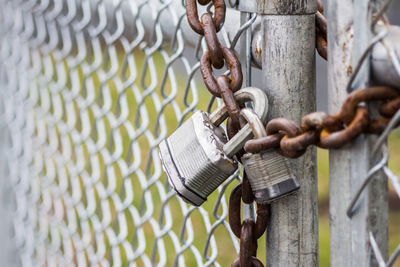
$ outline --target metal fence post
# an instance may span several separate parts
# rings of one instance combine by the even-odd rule
[[[356,141],[342,149],[330,151],[330,260],[331,266],[375,266],[370,254],[369,231],[373,232],[381,248],[387,255],[387,181],[383,179],[375,180],[368,190],[364,191],[364,195],[351,219],[347,216],[346,211],[355,193],[367,176],[370,162],[369,148],[372,138],[361,136]],[[363,0],[338,0],[336,1],[328,1],[328,18],[329,22],[328,35],[329,50],[328,67],[328,105],[330,113],[337,112],[347,94],[346,87],[354,69],[370,41],[370,2]],[[360,72],[354,84],[354,88],[362,88],[366,86],[369,76],[368,59]]]
[[[260,1],[262,5],[258,5],[258,12],[263,14],[262,21],[263,42],[262,51],[262,61],[263,87],[269,98],[270,104],[270,118],[285,117],[293,120],[299,123],[302,116],[315,110],[315,23],[316,1],[302,1],[293,0],[285,1]],[[301,157],[291,161],[293,169],[302,185],[298,193],[276,202],[271,205],[271,219],[267,233],[267,266],[318,266],[318,223],[316,159],[316,148],[308,148],[307,152]]]

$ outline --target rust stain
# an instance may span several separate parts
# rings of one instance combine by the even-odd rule
[[[255,45],[255,54],[257,57],[261,57],[262,53],[262,49],[256,42]]]
[[[347,74],[349,77],[352,73],[352,66],[348,66],[347,69]]]

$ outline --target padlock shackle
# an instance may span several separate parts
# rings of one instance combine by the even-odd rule
[[[254,136],[255,139],[261,138],[267,136],[266,128],[265,127],[260,119],[257,115],[253,110],[248,108],[241,109],[240,116],[240,117],[246,120],[249,124]]]
[[[254,113],[258,116],[262,123],[266,122],[268,111],[268,99],[265,93],[260,89],[253,87],[249,87],[241,89],[234,94],[235,98],[238,102],[240,104],[247,102],[252,101],[254,109],[253,108]],[[247,141],[253,137],[253,132],[248,122],[237,134],[224,145],[223,149],[227,156],[231,157],[237,153],[244,145],[246,141]],[[225,105],[220,105],[209,117],[212,124],[219,126],[228,116],[228,112]]]

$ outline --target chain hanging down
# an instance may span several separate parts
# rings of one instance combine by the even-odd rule
[[[227,128],[229,139],[240,129],[240,108],[233,95],[237,91],[242,87],[243,78],[240,61],[232,48],[221,45],[216,34],[221,28],[224,22],[226,6],[223,0],[197,0],[186,0],[186,11],[189,24],[193,30],[199,34],[204,36],[208,49],[203,54],[200,61],[200,69],[205,85],[213,96],[222,98],[227,108],[229,115]],[[231,266],[237,267],[254,266],[260,267],[263,266],[262,262],[256,258],[257,243],[257,239],[261,237],[266,230],[268,218],[268,205],[258,205],[256,222],[252,219],[245,219],[243,223],[240,222],[241,198],[246,205],[254,202],[253,195],[248,179],[244,173],[242,184],[240,184],[232,191],[229,203],[229,222],[232,230],[237,237],[240,238],[240,255]],[[204,13],[199,21],[197,8],[197,4],[206,5],[211,2],[214,7],[214,17],[209,13]],[[216,78],[213,72],[213,68],[220,69],[226,64],[229,70],[230,76],[223,74]]]
[[[218,39],[217,35],[225,21],[226,6],[224,0],[192,0],[186,0],[186,12],[189,24],[193,30],[204,37],[208,48],[203,54],[200,61],[200,70],[205,84],[211,94],[216,97],[221,97],[227,107],[230,119],[233,123],[235,128],[239,128],[239,119],[240,109],[238,104],[234,98],[233,93],[241,89],[243,77],[240,62],[233,49],[221,45]],[[201,5],[208,5],[211,1],[214,8],[214,17],[209,13],[204,13],[199,21],[197,6],[197,2]],[[224,74],[214,77],[213,68],[220,69],[224,66],[225,62],[230,72],[230,77]]]
[[[261,261],[256,257],[257,245],[257,240],[265,233],[269,219],[269,204],[257,204],[257,214],[255,223],[252,219],[245,219],[241,224],[241,199],[246,205],[254,202],[253,196],[245,171],[243,174],[243,181],[232,190],[229,202],[229,223],[232,231],[240,240],[240,252],[239,256],[232,265],[232,267],[262,267],[263,265]]]

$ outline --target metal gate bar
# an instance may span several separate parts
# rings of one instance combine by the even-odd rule
[[[315,111],[316,107],[315,80],[315,23],[316,1],[294,1],[279,1],[272,7],[270,1],[259,1],[264,7],[262,20],[263,46],[262,50],[263,86],[271,104],[269,118],[285,117],[300,123],[301,117],[308,113]],[[304,155],[298,159],[290,160],[293,170],[299,180],[301,187],[298,193],[271,204],[271,220],[267,232],[267,266],[318,266],[318,234],[317,175],[316,148],[308,148]]]

